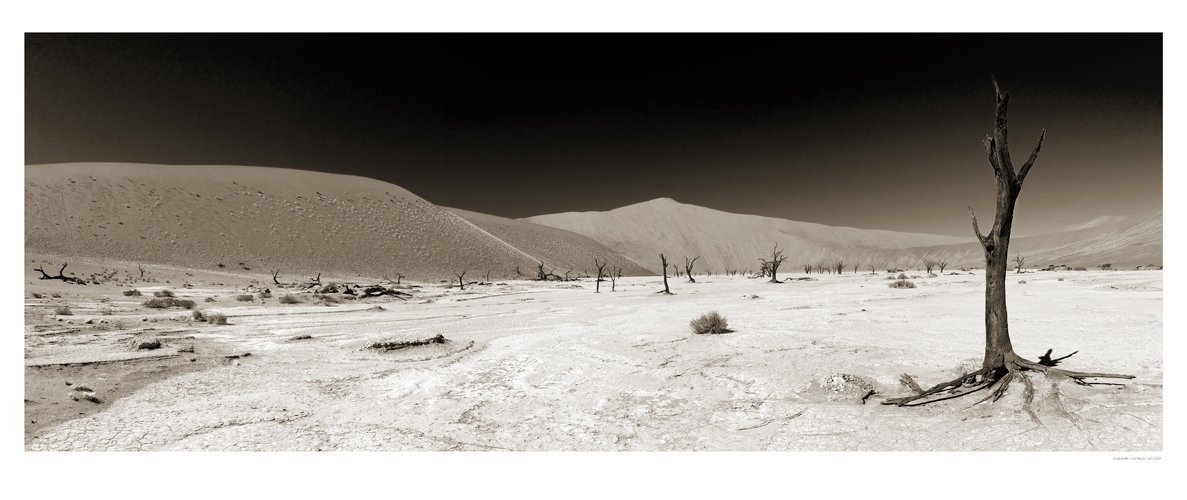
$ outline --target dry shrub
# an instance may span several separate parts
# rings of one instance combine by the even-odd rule
[[[216,297],[212,296],[208,296],[210,297],[206,297],[204,301],[208,303],[210,303],[217,302],[217,301]]]
[[[62,296],[57,292],[53,292],[51,296],[54,298],[59,298]]]
[[[121,293],[125,296],[140,296],[143,294],[137,289],[133,289],[131,290],[126,290]]]
[[[208,323],[216,325],[227,325],[227,318],[224,314],[213,313],[206,316],[206,319]]]
[[[902,280],[904,280],[908,278],[905,274],[900,273],[897,277],[897,279]]]
[[[329,295],[318,294],[314,296],[315,300],[324,303],[331,304],[336,304],[341,303],[341,300],[335,296]]]
[[[261,292],[258,294],[261,299],[271,298],[272,294],[269,292]]]
[[[1064,281],[1064,279],[1062,278],[1058,278],[1057,281]]]
[[[206,317],[204,315],[200,310],[196,309],[194,309],[192,313],[192,319],[198,321],[206,321]]]
[[[1021,280],[1017,283],[1021,284],[1025,284],[1028,283],[1024,280]]]
[[[175,294],[169,290],[160,290],[162,291],[157,291],[153,293],[154,297],[175,297]]]
[[[32,292],[32,297],[36,299],[39,299],[43,297],[43,295],[39,293],[34,292],[33,294]]]
[[[900,279],[888,285],[891,288],[916,288],[915,284],[911,282],[904,279]]]
[[[73,314],[69,307],[65,306],[54,307],[55,314],[61,316],[63,315],[68,316]]]
[[[301,303],[301,300],[297,297],[293,295],[289,294],[285,294],[279,298],[279,302],[283,304],[296,304]]]
[[[690,322],[690,326],[694,333],[699,334],[718,334],[730,332],[727,320],[716,311],[712,311],[704,314]]]
[[[162,309],[170,307],[181,307],[187,309],[193,309],[195,306],[195,301],[184,299],[176,299],[171,297],[169,298],[156,298],[150,299],[142,303],[145,307]]]
[[[1088,270],[1084,267],[1077,267],[1073,268],[1073,271],[1086,271]]]
[[[255,297],[253,295],[249,294],[244,294],[242,295],[235,296],[237,301],[246,302],[254,302]]]

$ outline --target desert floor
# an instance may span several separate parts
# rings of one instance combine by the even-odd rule
[[[595,294],[593,279],[562,283],[515,281],[448,289],[444,283],[418,283],[407,300],[385,297],[318,304],[307,291],[273,288],[274,298],[239,303],[247,279],[186,276],[178,269],[173,284],[188,279],[193,288],[161,283],[137,283],[145,297],[123,297],[129,285],[72,285],[25,275],[26,450],[998,450],[1161,451],[1163,447],[1163,276],[1161,271],[1011,273],[1007,298],[1015,351],[1033,360],[1051,348],[1058,357],[1078,350],[1061,368],[1131,374],[1138,378],[1089,388],[1035,376],[1037,420],[1022,410],[1022,385],[1016,382],[1000,401],[975,405],[979,394],[908,409],[880,404],[883,398],[908,394],[899,374],[908,373],[926,388],[979,365],[983,347],[984,272],[913,279],[915,289],[890,289],[887,274],[810,275],[814,280],[774,284],[742,277],[669,278],[674,295],[663,295],[659,278],[625,278]],[[195,301],[203,312],[227,314],[228,326],[193,321],[189,309],[145,309],[140,303],[164,287]],[[732,333],[699,336],[690,332],[689,320],[714,309],[727,317]],[[447,342],[381,352],[362,348],[375,339],[428,339],[440,333]],[[160,350],[131,350],[130,340],[160,338]],[[300,305],[277,302],[285,292],[301,297]],[[54,306],[69,305],[74,315],[56,316]]]

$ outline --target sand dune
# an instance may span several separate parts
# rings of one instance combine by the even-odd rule
[[[596,274],[595,259],[608,262],[607,273],[615,266],[622,268],[622,275],[650,275],[650,271],[591,238],[565,230],[520,220],[506,218],[453,208],[442,207],[449,211],[546,264],[546,269],[555,269],[557,274],[563,275],[564,271],[570,269],[580,273]],[[534,267],[520,269],[525,273],[534,273]]]
[[[879,267],[913,259],[901,249],[974,241],[970,238],[840,227],[759,216],[736,214],[680,203],[668,198],[662,198],[605,212],[574,212],[531,217],[526,220],[583,234],[600,242],[655,271],[660,270],[659,253],[664,252],[669,260],[683,262],[684,257],[701,257],[694,269],[716,271],[758,269],[760,257],[769,256],[776,242],[789,259],[784,269],[788,271],[802,263],[832,262],[839,258],[851,262],[876,256]]]
[[[982,250],[972,238],[837,227],[782,219],[729,213],[662,198],[605,212],[563,213],[531,217],[525,220],[584,234],[657,271],[660,266],[658,254],[663,252],[673,261],[683,262],[683,257],[701,256],[697,270],[758,269],[758,258],[769,256],[776,242],[789,259],[782,269],[786,272],[802,272],[802,264],[825,264],[843,261],[849,266],[860,263],[863,268],[919,267],[923,259],[945,259],[953,266],[983,266]],[[1027,261],[1035,265],[1063,264],[1088,266],[1108,262],[1118,265],[1142,265],[1162,262],[1161,211],[1138,217],[1106,217],[1062,231],[1042,235],[1012,238],[1011,249],[1027,255]]]
[[[280,268],[282,281],[322,273],[350,276],[395,277],[397,272],[416,280],[446,279],[466,269],[475,277],[490,270],[492,278],[513,277],[516,265],[526,270],[535,264],[535,258],[454,215],[395,185],[361,177],[262,167],[222,166],[174,166],[106,163],[80,163],[25,166],[25,251],[69,257],[111,259],[136,263],[173,265],[201,269],[222,269],[258,273]]]

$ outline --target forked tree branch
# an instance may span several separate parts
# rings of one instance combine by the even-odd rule
[[[1016,185],[1020,187],[1038,155],[1045,137],[1045,127],[1041,133],[1040,137],[1036,146],[1019,172],[1017,178]]]

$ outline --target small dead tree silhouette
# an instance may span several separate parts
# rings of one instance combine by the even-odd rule
[[[669,288],[667,279],[666,270],[668,266],[668,263],[665,256],[661,253],[660,255],[662,263],[663,269],[663,277],[665,289],[662,293],[672,295]]]
[[[936,262],[934,260],[926,259],[922,262],[927,273],[931,274],[933,270],[936,266]]]
[[[875,264],[871,263],[868,266],[870,273],[875,273]]]
[[[940,258],[942,259],[938,259],[935,263],[939,268],[940,272],[940,274],[943,274],[944,270],[949,263],[947,260]]]
[[[321,284],[320,279],[320,275],[321,273],[319,272],[316,278],[312,278],[311,280],[312,284],[316,285],[320,285]]]
[[[603,280],[603,268],[607,265],[608,261],[599,263],[598,259],[595,257],[595,266],[597,269],[597,277],[595,283],[595,293],[600,293],[600,284]]]
[[[137,264],[140,275],[140,279],[143,280],[144,278],[144,273],[145,271],[141,264]]]
[[[693,277],[692,269],[695,262],[700,257],[698,256],[690,260],[685,256],[685,269],[690,283],[694,283],[696,281]]]
[[[71,276],[66,276],[63,274],[64,270],[68,265],[68,263],[64,263],[58,274],[55,276],[48,275],[41,267],[32,269],[39,272],[43,275],[38,279],[43,280],[54,279],[63,281],[69,283],[84,285],[86,284],[82,279]]]
[[[1025,262],[1025,257],[1021,253],[1015,257],[1014,261],[1016,269],[1016,274],[1021,272],[1023,266]]]
[[[460,290],[464,290],[464,276],[467,272],[463,270],[461,274],[454,273],[458,278],[459,282],[459,286]]]
[[[1110,263],[1105,263],[1107,264],[1102,264],[1097,267],[1103,271],[1112,269],[1112,264]]]
[[[609,277],[612,283],[612,292],[616,291],[616,279],[621,277],[621,267],[615,266],[609,274]]]
[[[996,206],[994,223],[988,235],[981,235],[973,209],[969,207],[974,232],[983,249],[986,262],[985,337],[985,355],[980,369],[923,391],[915,390],[915,395],[884,400],[883,404],[915,406],[966,395],[997,385],[996,389],[979,402],[990,400],[995,401],[1002,397],[1013,380],[1021,379],[1025,386],[1023,408],[1035,423],[1039,420],[1031,405],[1034,395],[1033,383],[1024,372],[1035,371],[1052,378],[1052,384],[1064,376],[1081,385],[1093,385],[1085,379],[1094,378],[1133,379],[1131,375],[1079,372],[1053,368],[1056,360],[1050,360],[1050,351],[1036,362],[1023,359],[1014,352],[1008,330],[1005,285],[1007,273],[1008,249],[1016,200],[1026,177],[1038,155],[1045,137],[1045,130],[1041,133],[1038,143],[1023,166],[1015,173],[1008,150],[1006,128],[1009,93],[1002,93],[995,79],[996,113],[993,136],[985,139],[985,149],[996,179]],[[914,388],[919,386],[904,373],[903,380]]]
[[[842,261],[838,261],[833,265],[833,269],[837,272],[835,273],[839,275],[843,273],[844,266],[844,262]]]
[[[281,269],[276,269],[278,270],[272,271],[273,282],[278,285],[282,284],[278,281],[278,274],[280,270]]]
[[[805,274],[811,274],[813,270],[813,265],[811,264],[802,264]]]
[[[777,274],[778,269],[782,263],[786,262],[787,258],[783,255],[783,251],[778,249],[778,244],[776,243],[772,251],[772,255],[770,260],[760,259],[760,263],[768,269],[771,277],[770,283],[778,283]]]

